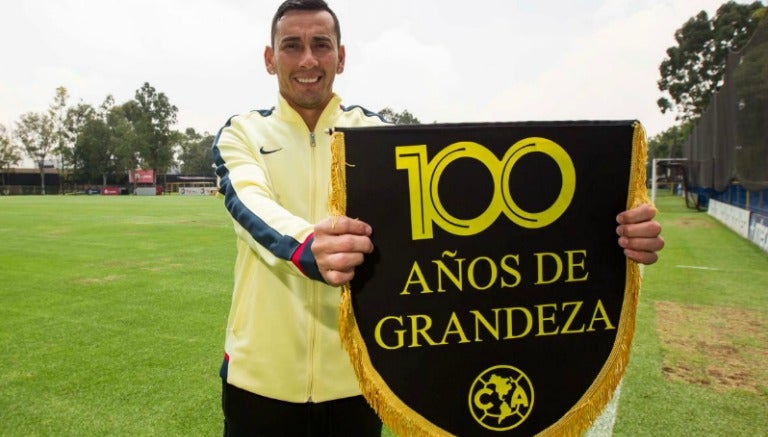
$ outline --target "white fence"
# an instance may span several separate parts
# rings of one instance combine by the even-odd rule
[[[710,198],[707,213],[743,237],[751,241],[765,251],[768,252],[768,217],[731,205]]]

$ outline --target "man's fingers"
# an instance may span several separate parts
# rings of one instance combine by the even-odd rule
[[[315,225],[314,239],[311,248],[318,268],[327,284],[340,285],[348,282],[353,278],[355,267],[363,263],[365,254],[373,253],[374,247],[370,237],[372,233],[371,226],[362,221],[343,216],[336,219],[327,219]]]
[[[631,238],[654,238],[660,235],[661,231],[661,227],[659,223],[655,221],[646,221],[641,223],[631,224],[622,224],[617,227],[616,231],[619,236]]]
[[[664,241],[661,237],[649,238],[635,238],[619,237],[619,246],[625,249],[633,251],[654,252],[661,250],[664,246]]]
[[[335,219],[326,219],[319,223],[315,227],[315,234],[319,232],[334,235],[352,234],[357,235],[370,236],[372,232],[372,228],[366,223],[360,220],[351,218],[344,216],[342,216]]]
[[[328,269],[326,270],[321,270],[321,273],[324,279],[327,284],[335,286],[339,286],[344,284],[350,282],[354,276],[354,270],[348,271],[332,270]]]
[[[316,231],[314,242],[311,250],[315,253],[316,257],[321,254],[328,256],[336,254],[351,253],[371,253],[373,250],[373,245],[370,238],[365,236],[350,234],[327,236],[319,236]]]
[[[354,271],[354,267],[355,267],[363,263],[364,259],[364,254],[357,252],[344,252],[340,253],[327,254],[321,260],[317,260],[319,270],[329,270],[345,272]]]
[[[653,252],[637,251],[629,249],[624,249],[624,253],[626,257],[632,260],[642,264],[646,264],[646,265],[655,263],[658,259],[657,253]]]
[[[326,255],[321,260],[317,260],[318,268],[327,283],[336,286],[349,282],[354,277],[355,267],[363,263],[365,256],[361,253],[348,253],[338,253]]]
[[[619,214],[616,219],[619,224],[623,225],[628,224],[639,223],[651,220],[655,217],[657,211],[654,207],[648,204],[643,204],[630,210],[625,211]]]

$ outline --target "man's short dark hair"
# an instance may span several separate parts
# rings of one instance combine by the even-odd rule
[[[274,47],[277,24],[282,17],[288,12],[295,10],[306,11],[327,11],[332,16],[337,39],[337,45],[340,45],[340,25],[336,15],[324,0],[286,0],[278,8],[272,20],[271,33],[271,44]]]

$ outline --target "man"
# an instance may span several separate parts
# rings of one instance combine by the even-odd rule
[[[238,248],[233,299],[226,332],[222,403],[225,417],[225,435],[294,435],[379,436],[382,425],[360,394],[356,378],[338,335],[339,286],[353,279],[354,270],[373,249],[370,226],[362,221],[342,216],[333,225],[326,212],[330,171],[330,137],[324,131],[335,126],[374,126],[384,123],[375,115],[358,107],[344,108],[333,91],[334,76],[343,72],[346,58],[337,17],[323,0],[286,0],[273,17],[271,45],[265,48],[264,57],[267,72],[277,77],[279,92],[278,105],[270,111],[257,111],[231,118],[214,140],[213,151],[225,204],[233,218]],[[627,256],[640,262],[653,263],[663,244],[653,208],[646,206],[620,214],[617,234]]]

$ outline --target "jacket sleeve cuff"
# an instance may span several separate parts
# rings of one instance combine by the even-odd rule
[[[291,257],[292,263],[306,276],[311,279],[326,282],[320,273],[320,272],[313,254],[311,250],[311,246],[314,239],[314,234],[312,233],[307,237],[303,243],[298,246]]]

